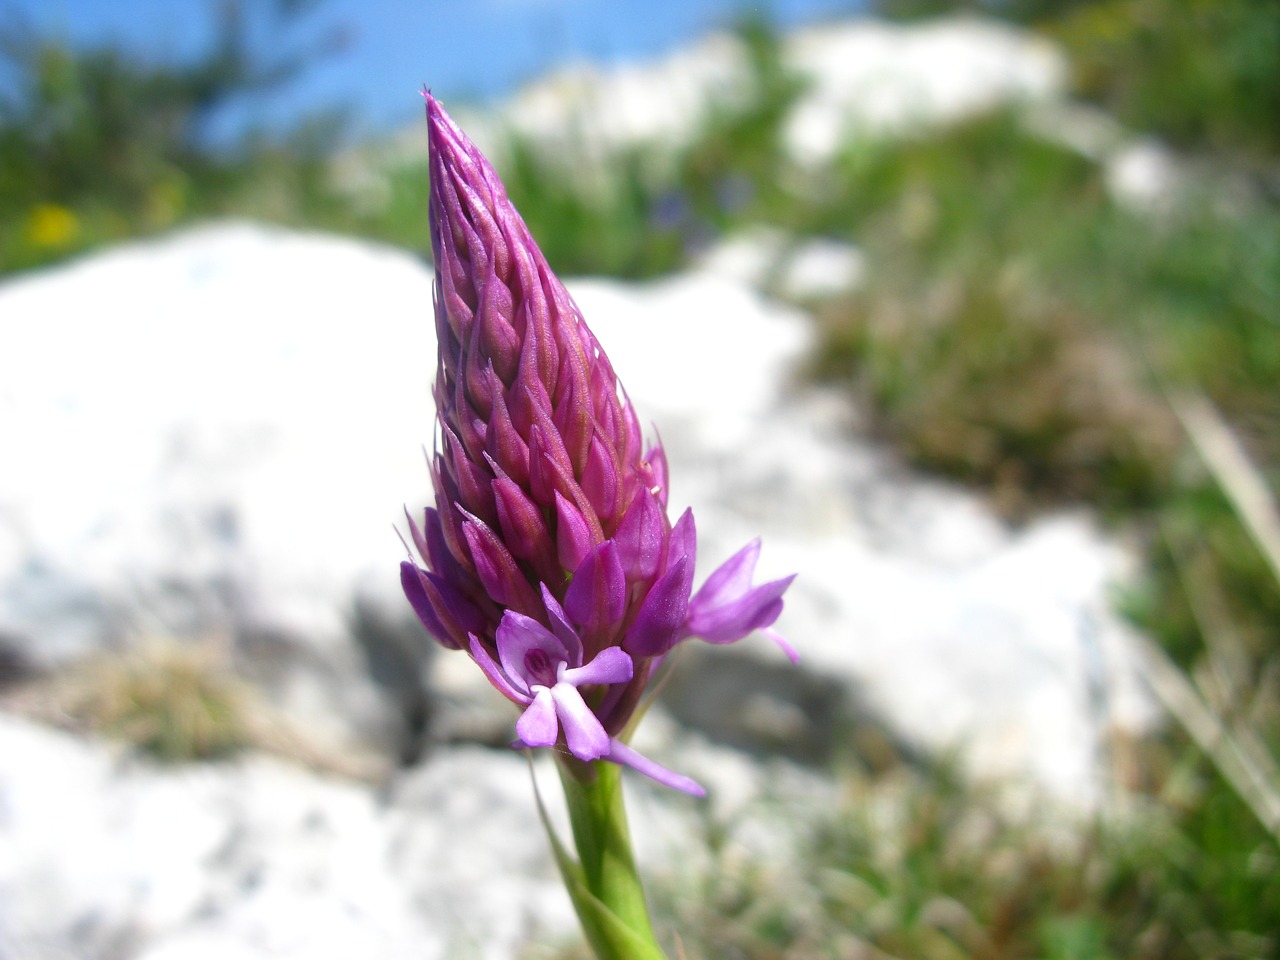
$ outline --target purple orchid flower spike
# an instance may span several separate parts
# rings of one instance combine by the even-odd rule
[[[496,688],[524,710],[515,726],[522,746],[558,748],[580,761],[609,760],[688,793],[703,793],[698,784],[634,752],[622,739],[657,666],[674,645],[689,636],[726,644],[776,622],[790,578],[752,586],[758,541],[727,562],[692,595],[697,536],[690,510],[673,524],[668,516],[668,463],[660,442],[645,446],[638,418],[608,359],[564,286],[552,272],[490,164],[428,92],[431,238],[435,265],[435,322],[439,358],[433,391],[439,428],[430,464],[436,505],[408,526],[417,559],[402,563],[401,583],[412,608],[429,633],[446,648],[466,650]],[[793,660],[794,650],[769,631]]]

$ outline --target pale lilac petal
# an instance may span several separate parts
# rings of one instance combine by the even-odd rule
[[[474,660],[482,670],[495,688],[510,700],[522,705],[530,702],[531,696],[527,690],[522,691],[513,686],[497,663],[492,658],[476,636],[472,635],[470,639],[470,651]]]
[[[568,654],[560,640],[539,623],[531,618],[509,610],[504,613],[503,618],[496,631],[496,644],[503,669],[512,682],[518,687],[522,684],[531,691],[534,684],[550,685],[555,682],[554,671],[559,664],[568,660]],[[529,658],[534,651],[541,651],[546,663],[546,671],[537,676],[530,675]]]
[[[541,686],[530,704],[516,723],[516,731],[523,743],[531,747],[542,747],[554,745],[558,738],[557,708],[551,689]]]
[[[782,596],[796,576],[792,575],[750,589],[740,596],[731,596],[723,592],[715,605],[706,602],[701,591],[690,603],[688,618],[685,625],[685,633],[716,644],[730,643],[743,638],[755,630],[770,626],[780,614],[783,608]]]
[[[607,753],[610,746],[609,738],[599,720],[586,704],[578,690],[571,683],[559,682],[549,691],[555,702],[555,710],[563,727],[568,748],[578,759],[586,761],[598,759]]]
[[[691,795],[701,797],[706,796],[706,790],[694,780],[686,776],[673,772],[654,761],[642,755],[616,738],[610,740],[608,752],[604,757],[614,762],[631,767],[639,772],[664,785]]]
[[[631,657],[619,647],[607,647],[583,667],[565,669],[560,678],[576,687],[585,684],[603,684],[622,683],[630,680],[633,675],[633,663]]]
[[[761,541],[757,538],[748,544],[709,575],[703,586],[699,590],[693,603],[714,606],[735,599],[750,589],[752,578],[761,547]]]

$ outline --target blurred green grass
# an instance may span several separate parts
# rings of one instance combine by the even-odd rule
[[[783,121],[805,85],[784,66],[779,37],[761,20],[739,30],[752,66],[749,96],[710,112],[690,142],[631,147],[585,177],[529,139],[509,133],[496,153],[510,193],[557,271],[643,278],[677,270],[722,236],[765,225],[795,239],[814,236],[854,243],[867,257],[866,283],[846,295],[809,304],[818,327],[811,374],[848,390],[869,413],[874,429],[919,464],[985,490],[1013,523],[1064,504],[1089,504],[1144,543],[1147,570],[1116,602],[1157,641],[1213,716],[1280,756],[1280,588],[1238,510],[1187,442],[1169,398],[1204,396],[1242,444],[1273,502],[1280,484],[1280,50],[1280,7],[1257,0],[1103,0],[1096,2],[899,0],[884,6],[910,17],[963,7],[1032,24],[1066,45],[1079,95],[1106,107],[1133,131],[1159,135],[1178,147],[1189,171],[1181,195],[1143,211],[1116,202],[1100,162],[1048,139],[1018,110],[997,111],[903,139],[850,140],[827,167],[798,174],[783,151]],[[1063,847],[940,767],[866,770],[851,756],[839,770],[847,802],[809,826],[805,878],[775,878],[771,863],[734,863],[697,883],[669,876],[654,892],[693,957],[1280,957],[1280,873],[1276,838],[1203,749],[1176,728],[1147,742],[1116,745],[1113,761],[1119,805]],[[0,108],[0,275],[46,265],[100,245],[213,216],[234,215],[341,231],[427,252],[425,156],[371,145],[335,156],[336,128],[323,116],[285,135],[210,148],[201,134],[211,106],[251,93],[277,74],[245,60],[229,24],[220,46],[190,64],[156,63],[108,49],[75,51],[48,40],[6,48],[25,82]],[[709,824],[705,840],[713,851],[726,826]]]

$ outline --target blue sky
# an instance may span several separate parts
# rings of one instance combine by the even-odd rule
[[[301,81],[237,119],[267,125],[299,114],[309,105],[346,104],[359,130],[387,129],[412,123],[421,109],[417,91],[426,83],[442,97],[495,97],[555,64],[573,58],[607,61],[646,59],[679,46],[744,12],[764,13],[783,27],[862,10],[867,0],[774,0],[758,3],[729,0],[366,0],[321,0],[287,35],[273,29],[265,13],[274,0],[241,0],[253,13],[254,34],[263,49],[294,50],[339,32],[346,40],[343,51],[310,70]],[[51,33],[77,44],[117,41],[146,55],[174,58],[201,49],[211,35],[213,3],[199,0],[0,0],[0,16],[7,24],[25,20],[41,33]]]

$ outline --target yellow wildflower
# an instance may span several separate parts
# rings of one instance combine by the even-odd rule
[[[31,246],[41,248],[60,248],[68,246],[76,239],[80,231],[79,221],[71,210],[61,205],[44,203],[33,208],[26,224],[26,241]]]

